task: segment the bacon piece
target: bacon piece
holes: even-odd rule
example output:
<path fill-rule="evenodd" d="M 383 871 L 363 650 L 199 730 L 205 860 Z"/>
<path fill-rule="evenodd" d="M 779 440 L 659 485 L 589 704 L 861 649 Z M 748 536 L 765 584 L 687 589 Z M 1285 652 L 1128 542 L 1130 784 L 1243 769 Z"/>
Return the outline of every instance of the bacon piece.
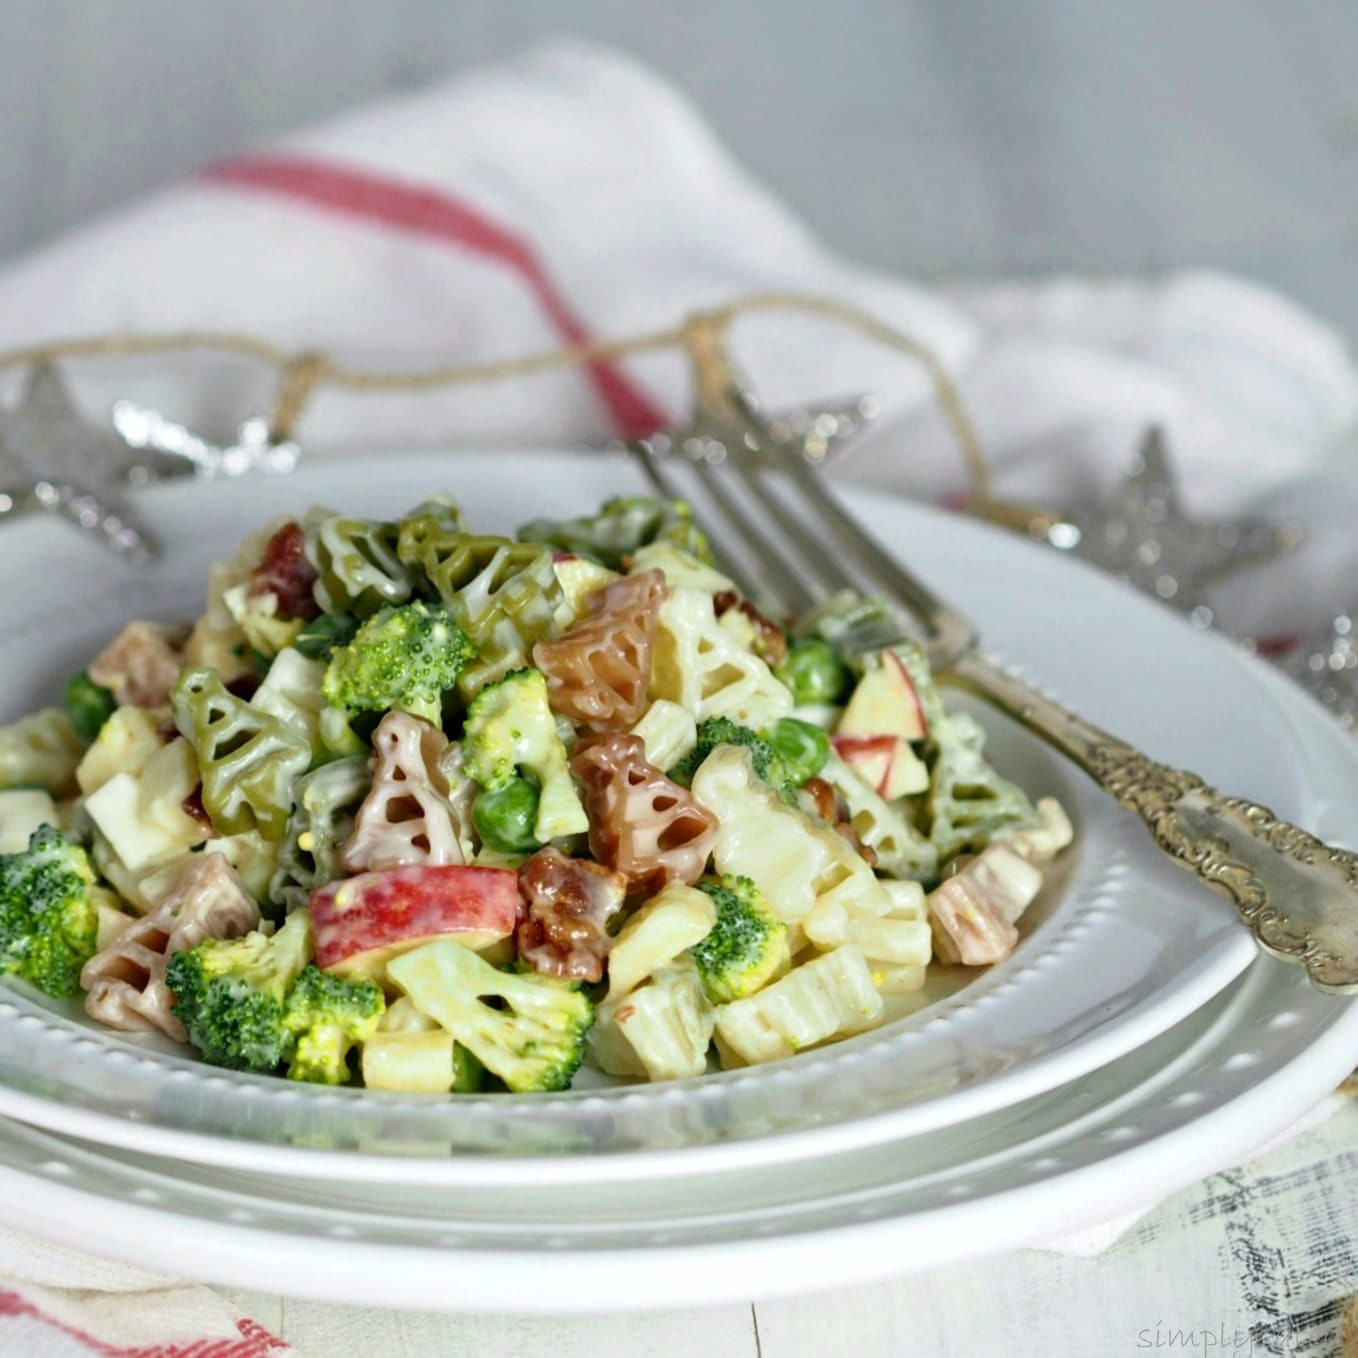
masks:
<path fill-rule="evenodd" d="M 812 777 L 803 786 L 802 791 L 817 815 L 849 841 L 859 855 L 870 867 L 875 867 L 878 861 L 878 855 L 875 849 L 863 843 L 854 829 L 847 808 L 830 783 L 818 777 Z"/>
<path fill-rule="evenodd" d="M 201 780 L 187 796 L 182 799 L 181 806 L 183 811 L 197 821 L 207 832 L 210 837 L 215 835 L 215 829 L 210 815 L 206 810 L 202 800 L 202 785 Z"/>
<path fill-rule="evenodd" d="M 528 904 L 527 915 L 516 931 L 518 954 L 542 974 L 598 982 L 612 942 L 604 926 L 623 905 L 627 884 L 622 874 L 590 861 L 570 858 L 552 845 L 531 856 L 519 870 L 519 887 Z"/>
<path fill-rule="evenodd" d="M 97 684 L 111 691 L 117 704 L 149 708 L 163 707 L 169 700 L 169 694 L 184 663 L 183 656 L 175 643 L 178 637 L 171 629 L 146 621 L 134 621 L 126 625 L 89 666 L 89 677 Z"/>
<path fill-rule="evenodd" d="M 714 614 L 719 618 L 732 608 L 746 617 L 753 626 L 756 638 L 755 649 L 766 662 L 772 666 L 780 665 L 787 657 L 787 640 L 784 631 L 750 602 L 734 590 L 724 590 L 713 595 Z"/>
<path fill-rule="evenodd" d="M 590 826 L 589 843 L 595 858 L 624 874 L 630 893 L 654 894 L 670 881 L 678 880 L 692 886 L 703 874 L 717 834 L 717 820 L 686 789 L 672 781 L 646 760 L 644 740 L 630 733 L 614 732 L 578 743 L 572 758 L 572 770 L 585 789 Z"/>
<path fill-rule="evenodd" d="M 313 619 L 321 612 L 312 590 L 318 574 L 305 555 L 305 534 L 300 524 L 290 521 L 277 530 L 266 544 L 261 561 L 251 573 L 248 593 L 253 597 L 271 593 L 277 599 L 277 616 L 286 619 Z"/>

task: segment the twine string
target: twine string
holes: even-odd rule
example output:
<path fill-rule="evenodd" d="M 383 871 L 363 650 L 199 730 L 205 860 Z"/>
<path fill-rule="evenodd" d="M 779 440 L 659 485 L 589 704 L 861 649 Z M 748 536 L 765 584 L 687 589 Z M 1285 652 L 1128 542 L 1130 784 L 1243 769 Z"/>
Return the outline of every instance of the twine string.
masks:
<path fill-rule="evenodd" d="M 725 342 L 738 319 L 760 313 L 789 312 L 818 315 L 855 329 L 867 338 L 912 360 L 926 375 L 942 415 L 959 450 L 969 486 L 967 508 L 988 517 L 1003 519 L 1015 509 L 993 499 L 990 461 L 960 391 L 939 355 L 928 345 L 853 304 L 825 296 L 788 291 L 764 291 L 740 296 L 725 304 L 688 316 L 681 324 L 616 338 L 574 343 L 518 357 L 443 365 L 421 370 L 389 371 L 351 367 L 320 351 L 292 352 L 258 336 L 228 331 L 196 330 L 151 334 L 122 333 L 50 340 L 0 351 L 0 371 L 63 359 L 106 358 L 195 351 L 231 354 L 276 369 L 280 380 L 269 427 L 277 440 L 291 438 L 319 392 L 326 387 L 357 392 L 412 392 L 502 381 L 672 349 L 683 349 L 690 358 L 700 397 L 735 382 Z"/>

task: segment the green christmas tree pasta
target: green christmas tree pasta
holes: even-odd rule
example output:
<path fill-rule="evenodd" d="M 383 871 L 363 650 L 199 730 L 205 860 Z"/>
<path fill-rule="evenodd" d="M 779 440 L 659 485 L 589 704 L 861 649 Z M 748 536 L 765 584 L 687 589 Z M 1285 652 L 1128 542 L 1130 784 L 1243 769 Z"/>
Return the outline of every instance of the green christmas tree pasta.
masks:
<path fill-rule="evenodd" d="M 296 805 L 290 817 L 277 868 L 269 884 L 269 900 L 289 912 L 306 905 L 312 890 L 345 874 L 338 863 L 338 848 L 351 831 L 355 813 L 373 782 L 367 753 L 340 759 L 318 767 L 300 778 L 296 785 Z"/>
<path fill-rule="evenodd" d="M 527 663 L 533 645 L 555 633 L 555 613 L 563 597 L 554 569 L 552 549 L 540 544 L 515 542 L 507 538 L 450 532 L 437 514 L 427 514 L 406 520 L 401 526 L 398 550 L 403 563 L 418 567 L 451 616 L 477 647 L 478 657 L 461 676 L 458 687 L 467 696 L 490 680 Z"/>
<path fill-rule="evenodd" d="M 536 519 L 520 527 L 519 536 L 525 540 L 545 543 L 567 552 L 591 558 L 610 568 L 621 570 L 624 566 L 623 558 L 652 543 L 667 542 L 710 564 L 713 558 L 707 539 L 692 517 L 690 507 L 681 501 L 667 501 L 647 496 L 627 496 L 608 499 L 597 513 L 566 520 Z"/>
<path fill-rule="evenodd" d="M 346 613 L 364 618 L 385 605 L 399 605 L 409 600 L 413 591 L 412 571 L 397 553 L 398 525 L 335 515 L 320 520 L 307 532 L 306 553 L 318 576 L 314 589 L 317 601 L 327 614 Z"/>
<path fill-rule="evenodd" d="M 202 780 L 202 800 L 218 835 L 234 835 L 256 829 L 266 840 L 279 841 L 286 835 L 295 780 L 308 769 L 312 754 L 306 735 L 280 718 L 263 711 L 227 691 L 215 669 L 200 668 L 184 670 L 170 695 L 177 727 L 196 748 Z"/>

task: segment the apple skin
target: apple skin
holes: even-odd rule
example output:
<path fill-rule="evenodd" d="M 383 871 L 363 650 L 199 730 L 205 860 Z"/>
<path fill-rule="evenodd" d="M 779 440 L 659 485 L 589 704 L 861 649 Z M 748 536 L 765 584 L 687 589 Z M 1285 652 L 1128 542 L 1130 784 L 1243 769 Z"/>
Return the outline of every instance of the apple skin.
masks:
<path fill-rule="evenodd" d="M 831 738 L 832 747 L 843 761 L 853 767 L 868 784 L 880 793 L 889 776 L 897 737 L 881 735 L 866 736 L 837 734 Z"/>
<path fill-rule="evenodd" d="M 881 653 L 880 663 L 867 670 L 857 684 L 840 721 L 838 731 L 841 735 L 862 736 L 896 736 L 908 742 L 926 739 L 928 732 L 927 721 L 914 684 L 902 661 L 890 649 Z"/>
<path fill-rule="evenodd" d="M 841 759 L 855 769 L 884 800 L 889 801 L 926 790 L 929 784 L 928 770 L 907 741 L 896 735 L 859 736 L 836 734 L 830 742 Z"/>
<path fill-rule="evenodd" d="M 513 934 L 523 909 L 516 873 L 509 869 L 453 865 L 416 865 L 370 872 L 321 886 L 309 898 L 317 967 L 341 976 L 364 976 L 383 984 L 387 962 L 393 957 L 434 937 L 453 936 L 471 950 L 481 949 Z"/>

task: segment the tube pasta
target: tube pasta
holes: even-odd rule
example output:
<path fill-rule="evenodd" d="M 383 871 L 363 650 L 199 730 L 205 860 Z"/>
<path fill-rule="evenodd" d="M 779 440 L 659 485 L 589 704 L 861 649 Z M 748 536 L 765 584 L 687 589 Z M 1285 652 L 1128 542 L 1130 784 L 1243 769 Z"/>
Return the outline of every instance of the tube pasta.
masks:
<path fill-rule="evenodd" d="M 806 1048 L 839 1037 L 871 1029 L 882 1022 L 886 1010 L 862 951 L 852 946 L 843 946 L 801 965 L 753 995 L 716 1008 L 715 1030 L 722 1044 L 746 1064 L 758 1064 L 791 1056 Z"/>

